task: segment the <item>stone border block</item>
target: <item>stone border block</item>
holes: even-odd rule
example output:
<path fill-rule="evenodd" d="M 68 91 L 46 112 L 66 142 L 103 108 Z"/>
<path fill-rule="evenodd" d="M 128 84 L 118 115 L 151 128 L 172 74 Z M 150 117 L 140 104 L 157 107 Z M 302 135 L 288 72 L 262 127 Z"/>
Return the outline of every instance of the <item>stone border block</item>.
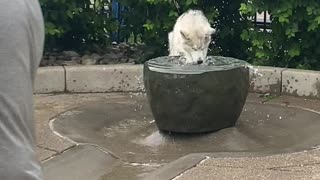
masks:
<path fill-rule="evenodd" d="M 40 94 L 50 93 L 61 92 L 65 92 L 65 72 L 63 67 L 59 66 L 54 66 L 56 67 L 42 67 L 38 69 L 35 82 L 34 91 L 35 93 Z"/>
<path fill-rule="evenodd" d="M 143 65 L 121 64 L 115 65 L 103 65 L 81 66 L 71 66 L 63 67 L 59 66 L 49 67 L 43 67 L 39 68 L 37 73 L 34 90 L 35 94 L 60 93 L 72 92 L 77 93 L 112 92 L 138 92 L 144 90 L 143 77 Z M 256 71 L 252 70 L 250 73 L 250 92 L 259 93 L 269 93 L 275 95 L 280 95 L 284 94 L 310 98 L 320 98 L 320 71 L 312 71 L 280 68 L 260 66 L 259 67 L 255 66 Z"/>
<path fill-rule="evenodd" d="M 280 95 L 281 93 L 281 87 L 282 71 L 286 69 L 282 68 L 266 67 L 261 66 L 259 67 L 255 67 L 254 66 L 255 70 L 250 71 L 250 92 L 261 93 L 268 93 L 276 95 Z"/>
<path fill-rule="evenodd" d="M 284 94 L 303 97 L 316 98 L 320 98 L 320 72 L 318 71 L 296 70 L 298 69 L 288 69 L 284 71 L 283 70 L 282 87 L 282 93 Z"/>
<path fill-rule="evenodd" d="M 140 91 L 144 89 L 143 84 L 143 65 L 129 65 L 121 64 L 119 65 L 113 65 L 81 66 L 65 67 L 66 71 L 66 88 L 67 92 L 76 92 L 80 93 L 96 92 L 133 92 Z"/>
<path fill-rule="evenodd" d="M 142 179 L 145 180 L 170 180 L 178 176 L 188 170 L 194 167 L 201 162 L 201 161 L 206 159 L 206 156 L 203 154 L 189 154 L 174 161 L 165 165 L 162 167 L 152 172 L 144 178 Z"/>
<path fill-rule="evenodd" d="M 83 145 L 85 146 L 80 145 L 80 146 L 75 147 L 66 151 L 60 155 L 46 161 L 42 164 L 44 176 L 44 180 L 97 180 L 101 178 L 105 174 L 111 171 L 115 165 L 120 163 L 120 161 L 114 158 L 109 154 L 103 152 L 97 148 L 89 145 Z"/>

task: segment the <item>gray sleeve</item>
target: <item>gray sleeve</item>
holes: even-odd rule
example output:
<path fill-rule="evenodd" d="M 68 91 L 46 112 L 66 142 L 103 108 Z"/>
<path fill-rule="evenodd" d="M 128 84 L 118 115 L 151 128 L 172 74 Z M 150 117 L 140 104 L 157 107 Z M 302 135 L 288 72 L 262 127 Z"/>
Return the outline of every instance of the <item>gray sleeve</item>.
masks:
<path fill-rule="evenodd" d="M 33 115 L 33 86 L 36 72 L 43 52 L 44 32 L 43 18 L 38 0 L 1 0 L 0 3 L 0 180 L 38 180 L 42 179 L 42 174 L 40 164 L 36 158 Z"/>

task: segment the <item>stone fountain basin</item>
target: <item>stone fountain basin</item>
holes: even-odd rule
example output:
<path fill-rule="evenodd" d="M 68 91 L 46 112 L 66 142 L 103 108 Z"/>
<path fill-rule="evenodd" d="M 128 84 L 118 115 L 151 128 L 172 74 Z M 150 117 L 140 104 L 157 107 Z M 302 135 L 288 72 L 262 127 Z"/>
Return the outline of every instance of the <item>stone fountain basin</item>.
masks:
<path fill-rule="evenodd" d="M 246 62 L 232 58 L 218 57 L 208 57 L 211 64 L 193 65 L 179 65 L 179 57 L 160 57 L 147 61 L 144 65 L 144 82 L 151 110 L 158 128 L 164 131 L 184 133 L 194 133 L 215 131 L 234 126 L 238 119 L 242 110 L 248 94 L 249 84 L 249 69 Z"/>

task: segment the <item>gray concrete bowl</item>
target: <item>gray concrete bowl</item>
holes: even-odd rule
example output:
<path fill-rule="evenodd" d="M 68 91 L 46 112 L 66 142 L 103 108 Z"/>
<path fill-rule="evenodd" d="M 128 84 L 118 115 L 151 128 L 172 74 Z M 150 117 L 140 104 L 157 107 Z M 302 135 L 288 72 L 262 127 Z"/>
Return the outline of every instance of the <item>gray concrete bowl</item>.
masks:
<path fill-rule="evenodd" d="M 149 103 L 151 110 L 158 128 L 163 131 L 182 133 L 190 133 L 211 132 L 234 126 L 240 116 L 248 94 L 249 84 L 249 68 L 247 63 L 238 59 L 217 56 L 213 57 L 208 57 L 208 61 L 199 65 L 180 65 L 178 57 L 161 57 L 149 60 L 144 65 L 144 82 Z"/>

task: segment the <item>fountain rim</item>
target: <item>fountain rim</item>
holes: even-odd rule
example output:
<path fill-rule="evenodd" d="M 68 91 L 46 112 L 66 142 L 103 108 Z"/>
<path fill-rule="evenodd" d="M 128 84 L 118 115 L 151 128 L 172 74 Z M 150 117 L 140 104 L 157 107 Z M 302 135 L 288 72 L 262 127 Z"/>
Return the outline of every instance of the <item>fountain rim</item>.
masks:
<path fill-rule="evenodd" d="M 211 72 L 223 72 L 228 71 L 239 68 L 244 68 L 249 70 L 251 66 L 252 65 L 243 60 L 238 59 L 230 57 L 220 56 L 208 56 L 208 58 L 211 58 L 215 60 L 218 58 L 219 60 L 223 59 L 227 59 L 232 63 L 228 63 L 230 64 L 220 62 L 220 64 L 218 65 L 211 65 L 199 64 L 201 65 L 189 64 L 183 65 L 176 63 L 167 63 L 165 64 L 160 62 L 167 59 L 167 61 L 166 62 L 170 61 L 168 59 L 172 59 L 171 61 L 175 59 L 177 60 L 180 56 L 159 56 L 161 57 L 154 58 L 149 60 L 144 63 L 144 67 L 149 69 L 151 71 L 160 73 L 173 74 L 181 74 L 186 75 L 197 74 L 201 74 Z"/>

